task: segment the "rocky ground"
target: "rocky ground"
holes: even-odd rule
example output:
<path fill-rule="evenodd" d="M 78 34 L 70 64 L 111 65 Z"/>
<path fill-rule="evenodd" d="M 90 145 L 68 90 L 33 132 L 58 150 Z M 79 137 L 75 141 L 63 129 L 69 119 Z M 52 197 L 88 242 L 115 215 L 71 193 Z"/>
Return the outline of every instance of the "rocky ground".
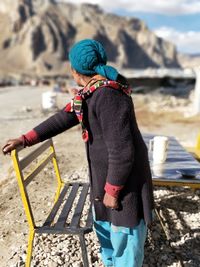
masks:
<path fill-rule="evenodd" d="M 200 255 L 199 251 L 200 239 L 200 224 L 199 220 L 200 212 L 199 206 L 200 202 L 200 191 L 193 192 L 190 188 L 169 188 L 159 187 L 154 190 L 156 205 L 165 227 L 164 233 L 156 215 L 154 224 L 149 232 L 145 248 L 145 254 L 144 267 L 155 267 L 180 266 L 195 267 L 200 266 Z M 154 94 L 138 95 L 133 96 L 139 124 L 142 131 L 166 135 L 173 135 L 184 145 L 193 145 L 199 128 L 199 116 L 191 116 L 192 110 L 191 99 L 176 98 L 160 94 L 156 91 Z M 1 267 L 11 267 L 24 266 L 25 255 L 28 233 L 28 228 L 10 158 L 0 155 L 0 161 L 3 163 L 1 167 L 0 185 L 1 189 L 0 200 L 0 257 Z M 1 133 L 1 146 L 8 137 L 15 137 L 30 129 L 49 115 L 41 113 L 41 93 L 49 88 L 26 88 L 9 88 L 0 89 L 0 98 L 1 104 L 0 111 Z M 50 267 L 65 266 L 78 267 L 82 266 L 80 248 L 77 238 L 70 236 L 43 236 L 36 236 L 33 257 L 33 266 L 46 266 Z M 62 177 L 66 181 L 70 179 L 74 181 L 87 180 L 87 171 L 84 147 L 80 137 L 80 129 L 76 127 L 54 138 L 55 145 Z M 36 221 L 40 224 L 50 209 L 56 186 L 55 180 L 50 175 L 52 171 L 52 166 L 48 165 L 33 184 L 29 190 L 31 202 L 36 212 Z M 86 236 L 91 266 L 103 267 L 99 256 L 99 246 L 95 234 L 91 233 Z M 69 99 L 69 95 L 59 95 L 58 103 L 60 107 Z"/>

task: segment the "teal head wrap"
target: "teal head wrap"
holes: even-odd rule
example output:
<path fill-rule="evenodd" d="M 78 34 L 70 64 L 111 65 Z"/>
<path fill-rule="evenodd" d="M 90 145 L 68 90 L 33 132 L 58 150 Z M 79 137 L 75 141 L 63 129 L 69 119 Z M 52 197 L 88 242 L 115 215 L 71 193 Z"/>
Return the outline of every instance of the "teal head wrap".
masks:
<path fill-rule="evenodd" d="M 74 69 L 81 74 L 89 76 L 95 74 L 99 74 L 105 77 L 109 80 L 113 80 L 116 81 L 117 79 L 118 74 L 117 70 L 113 67 L 106 65 L 107 61 L 107 56 L 104 47 L 97 41 L 90 39 L 86 39 L 77 43 L 70 49 L 69 54 L 69 58 L 72 68 Z"/>

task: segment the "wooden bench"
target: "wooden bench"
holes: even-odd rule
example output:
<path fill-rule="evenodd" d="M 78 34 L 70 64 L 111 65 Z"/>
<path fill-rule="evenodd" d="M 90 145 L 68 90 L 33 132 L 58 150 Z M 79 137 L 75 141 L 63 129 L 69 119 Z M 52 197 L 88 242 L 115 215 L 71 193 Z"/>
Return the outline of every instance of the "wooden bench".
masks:
<path fill-rule="evenodd" d="M 12 158 L 21 196 L 29 226 L 29 237 L 26 262 L 25 266 L 30 267 L 35 234 L 65 234 L 78 235 L 79 237 L 82 253 L 83 262 L 85 267 L 89 267 L 86 245 L 84 235 L 92 231 L 92 217 L 91 206 L 87 209 L 87 213 L 84 220 L 84 227 L 80 226 L 80 218 L 82 221 L 83 211 L 87 195 L 89 194 L 89 183 L 72 183 L 64 184 L 61 178 L 56 157 L 54 146 L 52 140 L 50 139 L 23 158 L 19 160 L 19 152 L 24 148 L 20 148 L 12 151 Z M 44 222 L 42 226 L 37 226 L 35 223 L 34 217 L 29 198 L 27 187 L 33 179 L 51 160 L 52 160 L 57 180 L 57 189 L 55 195 L 55 201 L 50 212 Z M 34 169 L 25 175 L 24 169 L 40 156 L 45 156 L 39 161 Z M 73 215 L 69 216 L 73 207 Z M 76 197 L 79 201 L 74 201 Z"/>

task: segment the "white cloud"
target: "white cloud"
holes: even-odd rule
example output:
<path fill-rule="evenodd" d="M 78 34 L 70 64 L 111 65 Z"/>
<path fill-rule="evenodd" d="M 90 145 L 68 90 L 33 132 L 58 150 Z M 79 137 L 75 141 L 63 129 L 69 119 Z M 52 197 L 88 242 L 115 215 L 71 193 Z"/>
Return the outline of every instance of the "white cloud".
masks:
<path fill-rule="evenodd" d="M 125 9 L 123 10 L 134 12 L 132 11 L 139 12 L 149 12 L 153 13 L 177 15 L 186 14 L 192 14 L 199 13 L 200 11 L 200 0 L 156 0 L 152 1 L 148 0 L 109 0 L 111 1 L 105 0 L 58 0 L 56 1 L 71 2 L 76 4 L 85 3 L 98 4 L 104 9 L 112 10 L 121 9 Z"/>
<path fill-rule="evenodd" d="M 162 27 L 155 30 L 154 31 L 156 35 L 165 39 L 171 42 L 176 44 L 178 51 L 186 53 L 199 53 L 200 41 L 200 32 L 191 31 L 185 32 L 180 32 L 172 28 L 164 27 Z"/>

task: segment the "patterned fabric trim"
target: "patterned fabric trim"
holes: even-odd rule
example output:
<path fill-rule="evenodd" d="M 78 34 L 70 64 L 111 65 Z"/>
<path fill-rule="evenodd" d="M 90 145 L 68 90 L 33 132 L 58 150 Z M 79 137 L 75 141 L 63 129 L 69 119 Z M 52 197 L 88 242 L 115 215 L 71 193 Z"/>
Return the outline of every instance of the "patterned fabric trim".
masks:
<path fill-rule="evenodd" d="M 65 109 L 66 112 L 75 112 L 78 119 L 81 125 L 82 129 L 82 137 L 85 143 L 89 140 L 89 136 L 88 131 L 85 126 L 84 123 L 83 118 L 83 113 L 82 104 L 83 100 L 88 98 L 94 91 L 101 87 L 105 87 L 112 88 L 119 90 L 122 90 L 125 94 L 130 95 L 131 93 L 131 89 L 128 85 L 124 85 L 119 83 L 115 81 L 105 80 L 91 80 L 88 85 L 86 85 L 83 89 L 79 90 L 79 91 L 71 101 L 71 103 L 67 104 L 66 108 Z"/>

